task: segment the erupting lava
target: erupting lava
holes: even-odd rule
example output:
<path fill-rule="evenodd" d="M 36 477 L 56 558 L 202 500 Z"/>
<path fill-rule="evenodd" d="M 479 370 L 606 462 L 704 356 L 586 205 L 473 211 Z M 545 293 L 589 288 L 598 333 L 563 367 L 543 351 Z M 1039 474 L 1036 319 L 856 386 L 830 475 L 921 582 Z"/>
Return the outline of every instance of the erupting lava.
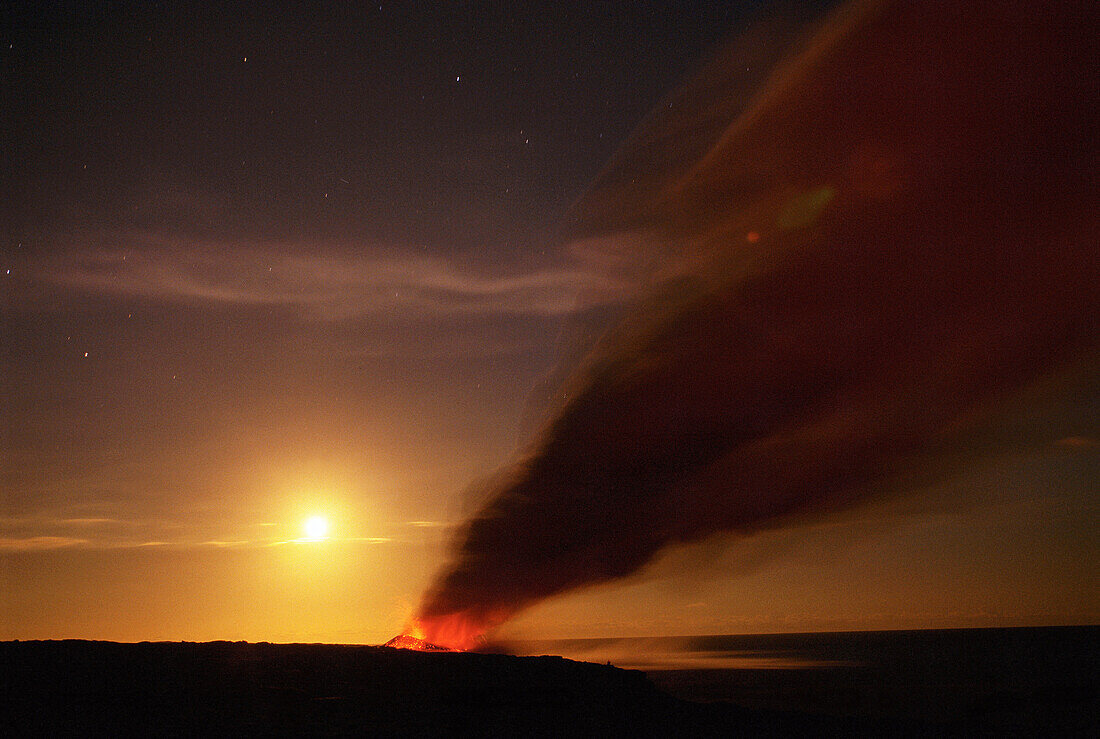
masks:
<path fill-rule="evenodd" d="M 383 646 L 400 649 L 408 649 L 417 651 L 444 652 L 459 651 L 450 648 L 430 643 L 423 639 L 407 633 L 402 633 L 385 643 Z"/>
<path fill-rule="evenodd" d="M 487 629 L 496 623 L 484 624 L 470 619 L 460 613 L 437 618 L 415 617 L 400 635 L 396 636 L 383 646 L 424 651 L 467 651 L 478 645 Z"/>

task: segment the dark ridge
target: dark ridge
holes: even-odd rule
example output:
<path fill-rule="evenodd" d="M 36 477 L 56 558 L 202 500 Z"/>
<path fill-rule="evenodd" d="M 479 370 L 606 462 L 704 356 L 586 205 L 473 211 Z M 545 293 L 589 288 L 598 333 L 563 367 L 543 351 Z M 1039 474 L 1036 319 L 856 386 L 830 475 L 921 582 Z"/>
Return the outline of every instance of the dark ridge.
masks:
<path fill-rule="evenodd" d="M 0 721 L 6 736 L 190 736 L 199 735 L 544 736 L 593 735 L 676 736 L 779 735 L 878 733 L 920 729 L 909 725 L 748 710 L 727 704 L 697 704 L 672 698 L 655 688 L 641 672 L 547 656 L 531 657 L 455 652 L 422 652 L 381 647 L 230 642 L 129 644 L 81 641 L 0 642 Z"/>

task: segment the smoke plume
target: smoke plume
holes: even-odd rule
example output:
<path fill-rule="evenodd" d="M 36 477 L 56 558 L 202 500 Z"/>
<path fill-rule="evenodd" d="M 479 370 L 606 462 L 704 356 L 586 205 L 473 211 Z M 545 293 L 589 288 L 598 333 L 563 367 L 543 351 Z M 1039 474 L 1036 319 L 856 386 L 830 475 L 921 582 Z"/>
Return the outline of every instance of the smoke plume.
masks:
<path fill-rule="evenodd" d="M 664 547 L 727 532 L 752 532 L 793 518 L 857 504 L 870 484 L 907 469 L 941 440 L 993 408 L 1002 398 L 1074 361 L 1095 364 L 1100 346 L 1100 264 L 1095 186 L 1096 96 L 1090 3 L 863 2 L 841 8 L 791 52 L 747 105 L 724 104 L 739 92 L 738 52 L 727 50 L 647 121 L 576 209 L 576 244 L 601 243 L 646 263 L 644 287 L 588 346 L 557 392 L 553 412 L 524 457 L 498 475 L 484 507 L 464 525 L 451 560 L 425 595 L 416 620 L 430 642 L 462 647 L 524 608 L 550 596 L 634 573 Z"/>

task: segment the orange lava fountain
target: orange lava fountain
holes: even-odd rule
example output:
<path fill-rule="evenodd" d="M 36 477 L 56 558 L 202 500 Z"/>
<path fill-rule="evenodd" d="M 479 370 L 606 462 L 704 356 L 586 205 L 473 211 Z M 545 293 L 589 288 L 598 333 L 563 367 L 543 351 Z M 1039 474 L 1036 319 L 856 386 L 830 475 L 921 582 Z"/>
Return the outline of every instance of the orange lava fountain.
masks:
<path fill-rule="evenodd" d="M 449 652 L 458 651 L 447 647 L 433 644 L 419 637 L 403 632 L 386 643 L 382 646 L 399 649 L 407 649 L 417 651 L 440 652 Z"/>
<path fill-rule="evenodd" d="M 488 630 L 504 621 L 507 617 L 497 618 L 474 618 L 463 612 L 430 617 L 421 616 L 412 618 L 401 634 L 388 642 L 384 646 L 425 651 L 467 651 L 475 648 L 484 641 L 484 635 Z"/>

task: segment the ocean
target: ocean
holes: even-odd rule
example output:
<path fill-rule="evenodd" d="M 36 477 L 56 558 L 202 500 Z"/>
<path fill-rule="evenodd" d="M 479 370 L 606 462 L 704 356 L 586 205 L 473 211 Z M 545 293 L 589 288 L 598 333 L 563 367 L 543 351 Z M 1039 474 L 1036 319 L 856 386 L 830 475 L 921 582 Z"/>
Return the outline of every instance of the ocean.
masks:
<path fill-rule="evenodd" d="M 516 654 L 550 654 L 644 671 L 655 685 L 678 698 L 703 702 L 730 702 L 750 709 L 933 722 L 958 722 L 977 715 L 1036 716 L 1054 712 L 1075 718 L 1069 725 L 1100 728 L 1100 626 L 1004 628 L 597 639 L 545 640 L 497 645 Z"/>

